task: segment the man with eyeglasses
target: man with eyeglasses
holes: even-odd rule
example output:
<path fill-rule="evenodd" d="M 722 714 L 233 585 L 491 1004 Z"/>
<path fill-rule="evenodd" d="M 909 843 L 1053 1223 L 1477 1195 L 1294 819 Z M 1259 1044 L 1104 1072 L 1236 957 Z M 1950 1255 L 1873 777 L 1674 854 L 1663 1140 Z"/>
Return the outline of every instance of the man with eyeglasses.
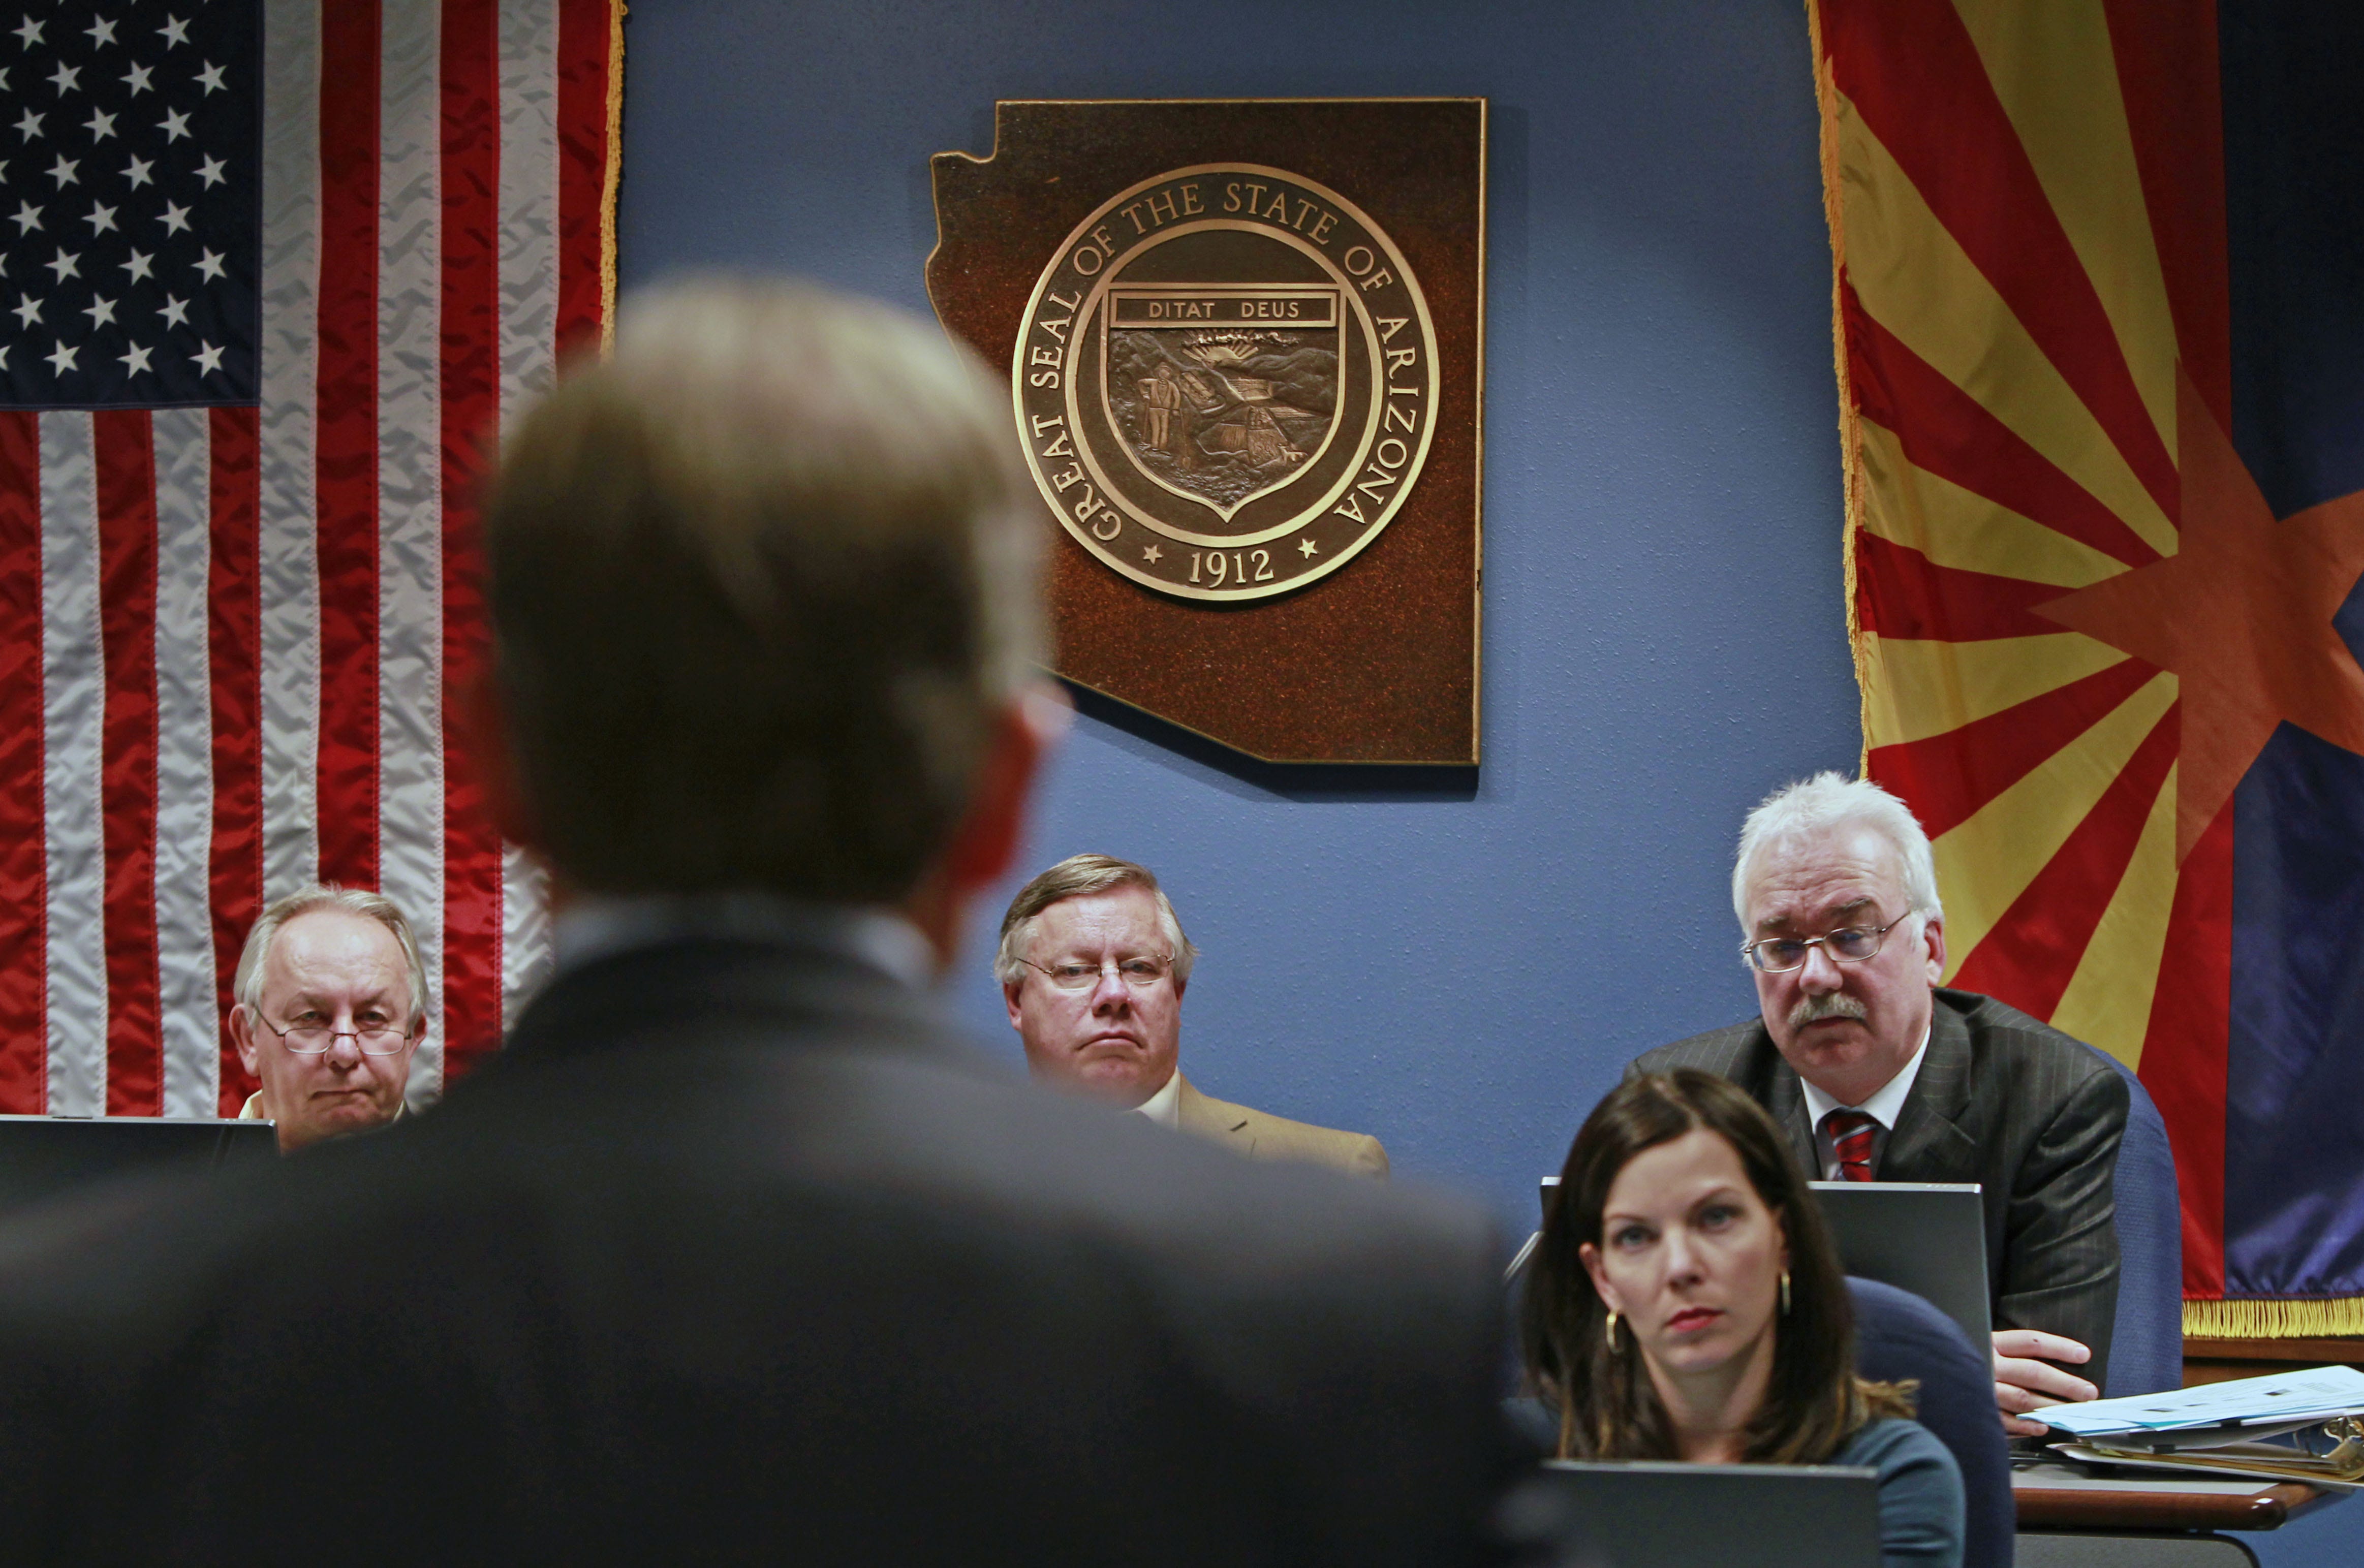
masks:
<path fill-rule="evenodd" d="M 282 1153 L 388 1123 L 402 1115 L 409 1064 L 424 1030 L 427 997 L 424 967 L 408 920 L 391 900 L 374 893 L 318 884 L 276 901 L 254 922 L 237 966 L 229 1030 L 244 1065 L 262 1085 L 241 1108 L 241 1118 L 273 1120 Z"/>
<path fill-rule="evenodd" d="M 1133 862 L 1088 852 L 1072 856 L 1038 875 L 1017 894 L 1003 918 L 996 965 L 1011 1024 L 1021 1039 L 1030 1070 L 1038 1081 L 1132 1110 L 1156 1125 L 1212 1139 L 1250 1158 L 1312 1162 L 1384 1180 L 1389 1171 L 1385 1151 L 1376 1137 L 1309 1125 L 1207 1096 L 1177 1070 L 1181 1002 L 1197 954 L 1152 872 Z"/>
<path fill-rule="evenodd" d="M 1782 1125 L 1802 1164 L 1824 1180 L 1981 1184 L 1993 1304 L 1996 1397 L 2007 1430 L 2033 1437 L 2046 1429 L 2018 1418 L 2048 1404 L 2091 1399 L 2103 1383 L 2120 1274 L 2112 1184 L 2131 1097 L 2123 1078 L 2097 1051 L 1990 996 L 1938 986 L 1946 963 L 1944 920 L 1928 838 L 1905 804 L 1876 784 L 1827 772 L 1774 793 L 1745 820 L 1733 877 L 1734 900 L 1760 1004 L 1760 1018 L 1649 1051 L 1632 1069 L 1659 1073 L 1685 1064 L 1720 1073 L 1745 1087 Z"/>

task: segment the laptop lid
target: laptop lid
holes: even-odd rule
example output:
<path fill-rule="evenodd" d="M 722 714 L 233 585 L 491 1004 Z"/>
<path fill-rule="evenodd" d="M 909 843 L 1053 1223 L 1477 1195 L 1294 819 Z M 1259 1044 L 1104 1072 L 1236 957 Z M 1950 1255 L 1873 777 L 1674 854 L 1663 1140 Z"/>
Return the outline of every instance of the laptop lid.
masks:
<path fill-rule="evenodd" d="M 1991 1324 L 1981 1191 L 1978 1184 L 1943 1184 L 1815 1182 L 1810 1184 L 1830 1225 L 1846 1272 L 1920 1295 L 1957 1322 L 1976 1348 L 1989 1345 Z"/>
<path fill-rule="evenodd" d="M 123 1174 L 177 1167 L 198 1173 L 276 1158 L 276 1132 L 272 1122 L 207 1118 L 131 1117 L 82 1118 L 0 1115 L 0 1214 Z"/>
<path fill-rule="evenodd" d="M 1551 1461 L 1544 1463 L 1533 1492 L 1513 1505 L 1526 1518 L 1517 1533 L 1530 1540 L 1540 1534 L 1559 1541 L 1558 1561 L 1606 1568 L 1880 1568 L 1877 1472 L 1857 1467 Z"/>

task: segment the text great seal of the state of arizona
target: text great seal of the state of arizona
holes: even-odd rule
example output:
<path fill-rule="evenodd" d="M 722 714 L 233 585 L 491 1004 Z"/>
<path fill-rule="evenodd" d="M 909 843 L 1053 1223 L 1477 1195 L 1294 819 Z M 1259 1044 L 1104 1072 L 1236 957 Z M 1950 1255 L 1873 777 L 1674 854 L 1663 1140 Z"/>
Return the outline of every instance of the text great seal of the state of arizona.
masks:
<path fill-rule="evenodd" d="M 1326 186 L 1271 167 L 1224 162 L 1176 169 L 1113 195 L 1070 234 L 1035 284 L 1013 358 L 1013 394 L 1020 437 L 1036 483 L 1068 532 L 1113 571 L 1160 593 L 1205 601 L 1251 600 L 1301 588 L 1342 566 L 1379 537 L 1417 480 L 1434 432 L 1438 379 L 1433 323 L 1414 275 L 1392 242 L 1363 211 Z"/>

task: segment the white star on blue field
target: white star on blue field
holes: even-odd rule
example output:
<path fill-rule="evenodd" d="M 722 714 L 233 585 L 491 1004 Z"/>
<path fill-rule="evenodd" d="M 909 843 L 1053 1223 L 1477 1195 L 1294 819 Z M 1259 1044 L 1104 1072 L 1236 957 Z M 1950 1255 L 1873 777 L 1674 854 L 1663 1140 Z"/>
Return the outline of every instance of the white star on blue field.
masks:
<path fill-rule="evenodd" d="M 260 328 L 261 19 L 259 0 L 72 0 L 28 6 L 17 16 L 0 0 L 0 408 L 151 407 L 255 402 Z"/>

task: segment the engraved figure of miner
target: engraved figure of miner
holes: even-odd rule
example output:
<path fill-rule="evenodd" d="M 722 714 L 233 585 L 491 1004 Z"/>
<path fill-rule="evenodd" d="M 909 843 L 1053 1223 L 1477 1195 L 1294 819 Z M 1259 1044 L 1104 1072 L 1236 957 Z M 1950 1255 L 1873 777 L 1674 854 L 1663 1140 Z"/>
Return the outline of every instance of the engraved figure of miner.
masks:
<path fill-rule="evenodd" d="M 1184 393 L 1172 364 L 1160 363 L 1154 375 L 1139 381 L 1148 446 L 1179 456 L 1181 445 L 1178 416 L 1184 406 Z"/>

